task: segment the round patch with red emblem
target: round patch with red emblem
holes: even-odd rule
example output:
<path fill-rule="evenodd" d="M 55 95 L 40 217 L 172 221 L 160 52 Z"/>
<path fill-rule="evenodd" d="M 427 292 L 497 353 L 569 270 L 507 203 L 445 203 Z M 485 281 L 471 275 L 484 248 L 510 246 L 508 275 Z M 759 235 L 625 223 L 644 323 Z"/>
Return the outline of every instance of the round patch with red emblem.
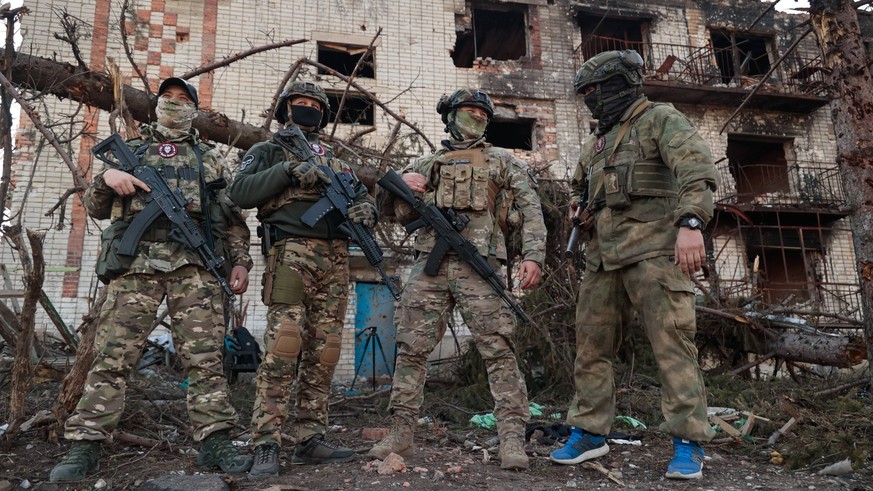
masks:
<path fill-rule="evenodd" d="M 312 150 L 315 155 L 321 156 L 325 155 L 325 150 L 323 146 L 319 144 L 315 143 L 309 143 L 310 146 Z"/>
<path fill-rule="evenodd" d="M 604 150 L 605 146 L 605 138 L 604 136 L 600 136 L 597 140 L 595 146 L 595 153 L 600 153 Z"/>
<path fill-rule="evenodd" d="M 166 158 L 170 158 L 176 156 L 178 153 L 178 148 L 175 144 L 171 143 L 163 143 L 158 146 L 158 153 L 161 157 Z"/>

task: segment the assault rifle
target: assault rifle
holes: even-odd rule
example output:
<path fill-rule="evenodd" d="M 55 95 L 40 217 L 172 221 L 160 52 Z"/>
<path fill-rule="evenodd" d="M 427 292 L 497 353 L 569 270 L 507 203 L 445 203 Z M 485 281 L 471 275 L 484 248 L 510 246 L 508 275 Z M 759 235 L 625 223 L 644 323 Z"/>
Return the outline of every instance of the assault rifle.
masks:
<path fill-rule="evenodd" d="M 429 254 L 424 270 L 429 276 L 435 276 L 444 257 L 450 250 L 455 252 L 459 258 L 468 264 L 484 279 L 523 322 L 530 324 L 531 320 L 523 310 L 508 294 L 502 280 L 497 275 L 494 269 L 480 253 L 476 247 L 460 233 L 469 221 L 469 217 L 458 213 L 451 209 L 443 210 L 433 205 L 428 205 L 418 198 L 397 173 L 392 168 L 376 183 L 396 197 L 411 205 L 418 214 L 419 218 L 405 226 L 406 232 L 411 233 L 427 225 L 434 230 L 437 238 L 435 245 Z"/>
<path fill-rule="evenodd" d="M 219 269 L 224 261 L 224 257 L 216 256 L 206 240 L 199 225 L 190 216 L 186 211 L 186 207 L 189 203 L 179 189 L 171 190 L 163 176 L 156 168 L 140 164 L 139 160 L 120 136 L 116 133 L 94 146 L 91 151 L 97 158 L 114 168 L 131 174 L 149 186 L 150 193 L 136 187 L 137 194 L 145 204 L 145 208 L 136 215 L 124 233 L 118 247 L 118 254 L 126 256 L 135 256 L 137 247 L 144 232 L 161 216 L 166 216 L 176 237 L 189 249 L 197 252 L 207 270 L 214 275 L 231 304 L 235 298 L 228 282 Z M 116 162 L 107 157 L 107 152 L 115 156 Z"/>
<path fill-rule="evenodd" d="M 349 219 L 349 208 L 355 205 L 356 196 L 355 189 L 356 180 L 350 172 L 336 173 L 331 167 L 320 164 L 302 131 L 296 125 L 290 125 L 274 134 L 273 141 L 288 151 L 298 159 L 315 165 L 330 178 L 330 184 L 323 185 L 322 198 L 310 207 L 300 218 L 301 222 L 312 228 L 331 211 L 338 211 L 344 220 L 339 226 L 339 230 L 345 234 L 360 247 L 367 260 L 378 272 L 396 300 L 400 300 L 400 291 L 393 278 L 389 277 L 381 265 L 384 256 L 371 230 L 365 226 Z"/>

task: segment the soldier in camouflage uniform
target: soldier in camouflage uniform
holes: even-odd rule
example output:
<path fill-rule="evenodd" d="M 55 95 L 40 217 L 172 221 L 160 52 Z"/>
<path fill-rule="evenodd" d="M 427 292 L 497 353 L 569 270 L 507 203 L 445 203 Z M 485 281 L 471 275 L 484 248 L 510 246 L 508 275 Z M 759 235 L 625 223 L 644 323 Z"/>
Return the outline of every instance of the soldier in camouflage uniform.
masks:
<path fill-rule="evenodd" d="M 510 338 L 515 326 L 515 316 L 489 285 L 465 262 L 452 253 L 446 255 L 435 277 L 424 274 L 424 266 L 436 240 L 432 229 L 420 231 L 415 241 L 416 259 L 394 320 L 397 330 L 398 352 L 389 408 L 394 422 L 390 434 L 371 449 L 369 455 L 382 460 L 392 452 L 407 456 L 413 452 L 413 431 L 423 399 L 427 358 L 444 334 L 445 320 L 458 306 L 487 368 L 500 442 L 501 467 L 505 469 L 526 469 L 529 461 L 522 444 L 529 410 L 524 378 L 519 370 Z M 453 208 L 471 219 L 461 233 L 501 272 L 507 259 L 504 231 L 505 217 L 522 227 L 523 259 L 517 276 L 523 289 L 531 288 L 539 282 L 545 249 L 546 232 L 536 185 L 527 164 L 505 149 L 494 147 L 484 141 L 485 130 L 493 115 L 494 107 L 490 97 L 476 89 L 462 89 L 440 99 L 437 109 L 451 138 L 442 142 L 445 148 L 419 159 L 403 172 L 402 179 L 414 192 L 423 193 L 425 201 L 446 209 Z M 402 223 L 409 218 L 409 206 L 399 200 L 393 201 L 395 215 Z"/>
<path fill-rule="evenodd" d="M 291 462 L 309 464 L 345 462 L 354 458 L 354 450 L 335 446 L 324 438 L 328 423 L 328 398 L 331 381 L 339 356 L 349 285 L 348 236 L 338 229 L 343 219 L 337 212 L 330 212 L 312 228 L 301 222 L 301 215 L 321 197 L 322 183 L 331 183 L 326 174 L 316 166 L 300 160 L 272 141 L 255 144 L 244 157 L 238 174 L 230 190 L 231 197 L 244 208 L 257 207 L 262 239 L 272 245 L 267 252 L 263 299 L 268 308 L 268 324 L 264 339 L 266 355 L 257 372 L 256 399 L 251 424 L 255 449 L 255 462 L 249 474 L 252 479 L 278 475 L 278 455 L 282 426 L 287 416 L 292 387 L 296 379 L 296 445 Z M 294 81 L 286 87 L 276 104 L 275 117 L 280 124 L 298 126 L 306 135 L 312 150 L 321 164 L 339 172 L 352 172 L 347 164 L 335 158 L 331 148 L 319 143 L 319 131 L 329 120 L 330 108 L 326 93 L 315 83 Z M 358 180 L 355 188 L 357 204 L 348 211 L 352 220 L 370 227 L 376 225 L 376 210 L 364 185 Z"/>
<path fill-rule="evenodd" d="M 706 255 L 701 230 L 713 216 L 713 195 L 718 179 L 709 148 L 688 119 L 669 104 L 652 104 L 641 92 L 643 59 L 633 50 L 603 52 L 587 60 L 575 76 L 574 87 L 599 123 L 594 134 L 585 140 L 572 184 L 571 214 L 584 205 L 584 195 L 594 215 L 593 233 L 587 247 L 587 270 L 579 292 L 576 316 L 577 354 L 575 364 L 576 393 L 568 412 L 567 423 L 574 427 L 566 446 L 551 453 L 551 461 L 573 465 L 608 453 L 605 439 L 614 417 L 615 405 L 612 358 L 622 325 L 622 313 L 633 307 L 639 313 L 659 366 L 662 388 L 662 409 L 666 418 L 660 429 L 674 437 L 674 454 L 665 477 L 677 479 L 701 478 L 704 453 L 700 443 L 710 441 L 714 434 L 707 420 L 706 394 L 694 340 L 696 330 L 694 306 L 695 296 L 689 274 L 699 271 Z"/>
<path fill-rule="evenodd" d="M 98 276 L 108 283 L 106 301 L 98 319 L 95 345 L 96 355 L 75 413 L 65 423 L 65 438 L 74 442 L 63 460 L 50 473 L 51 482 L 82 480 L 86 474 L 98 470 L 99 443 L 110 438 L 123 412 L 126 378 L 140 356 L 161 302 L 166 299 L 175 346 L 190 380 L 187 399 L 194 440 L 202 443 L 198 464 L 219 467 L 226 472 L 244 472 L 251 466 L 252 457 L 237 453 L 228 436 L 238 417 L 228 398 L 228 390 L 222 367 L 221 351 L 225 330 L 219 282 L 203 265 L 199 256 L 175 239 L 168 220 L 160 218 L 143 234 L 136 256 L 126 259 L 117 254 L 118 242 L 135 215 L 144 208 L 144 202 L 136 194 L 136 187 L 148 191 L 148 186 L 131 174 L 110 167 L 95 176 L 82 201 L 87 211 L 95 219 L 112 219 L 105 231 L 97 267 Z M 170 188 L 178 188 L 192 202 L 187 212 L 197 221 L 211 223 L 211 230 L 203 230 L 215 240 L 215 254 L 226 258 L 228 280 L 234 293 L 245 292 L 252 262 L 248 253 L 249 233 L 244 218 L 222 189 L 225 185 L 223 156 L 213 145 L 203 142 L 191 125 L 197 110 L 197 90 L 181 78 L 169 78 L 160 85 L 156 110 L 157 122 L 142 128 L 142 136 L 127 143 L 143 164 L 161 168 Z"/>

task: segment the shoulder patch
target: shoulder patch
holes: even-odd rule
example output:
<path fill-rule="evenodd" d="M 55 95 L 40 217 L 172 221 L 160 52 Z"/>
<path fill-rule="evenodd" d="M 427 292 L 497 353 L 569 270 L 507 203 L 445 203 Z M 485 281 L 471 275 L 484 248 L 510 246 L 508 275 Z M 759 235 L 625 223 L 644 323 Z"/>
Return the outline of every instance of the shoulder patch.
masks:
<path fill-rule="evenodd" d="M 247 155 L 242 161 L 240 165 L 239 170 L 240 172 L 245 170 L 254 160 L 254 155 Z"/>

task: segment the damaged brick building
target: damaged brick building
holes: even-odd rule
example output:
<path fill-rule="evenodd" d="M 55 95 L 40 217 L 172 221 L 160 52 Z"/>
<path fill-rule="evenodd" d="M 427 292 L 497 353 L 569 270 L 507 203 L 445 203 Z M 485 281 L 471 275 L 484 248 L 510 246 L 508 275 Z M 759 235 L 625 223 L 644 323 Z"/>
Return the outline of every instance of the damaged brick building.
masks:
<path fill-rule="evenodd" d="M 498 107 L 488 136 L 492 143 L 510 148 L 537 168 L 547 168 L 554 179 L 565 179 L 576 163 L 582 138 L 592 129 L 590 115 L 572 92 L 573 73 L 588 56 L 606 49 L 634 48 L 645 58 L 646 92 L 653 101 L 673 103 L 695 123 L 711 146 L 723 181 L 717 194 L 718 212 L 708 231 L 714 269 L 707 282 L 728 298 L 747 299 L 858 318 L 860 301 L 846 202 L 836 162 L 835 138 L 822 85 L 821 54 L 812 36 L 800 39 L 803 16 L 776 12 L 766 3 L 749 0 L 707 2 L 690 0 L 618 1 L 521 0 L 517 1 L 444 0 L 430 2 L 327 1 L 141 0 L 123 17 L 119 3 L 111 0 L 69 1 L 62 9 L 50 0 L 27 1 L 32 13 L 23 19 L 21 52 L 73 62 L 70 46 L 57 38 L 65 14 L 86 25 L 89 35 L 78 40 L 83 60 L 97 71 L 105 68 L 108 55 L 119 63 L 128 83 L 142 89 L 142 82 L 126 58 L 120 32 L 127 28 L 132 56 L 154 89 L 158 81 L 250 48 L 284 39 L 308 39 L 305 43 L 261 53 L 192 79 L 200 91 L 201 107 L 258 125 L 289 65 L 303 55 L 348 75 L 364 54 L 379 26 L 383 29 L 356 80 L 437 142 L 444 130 L 433 107 L 441 94 L 463 86 L 479 86 L 492 95 Z M 32 171 L 34 189 L 22 211 L 25 226 L 46 231 L 47 293 L 68 323 L 75 324 L 84 314 L 97 285 L 93 272 L 101 224 L 87 219 L 80 205 L 72 203 L 59 230 L 56 216 L 43 215 L 73 183 L 68 172 L 58 166 L 59 158 L 42 145 L 28 118 L 21 118 L 12 179 L 17 187 L 10 209 L 17 212 Z M 368 288 L 375 276 L 362 260 L 352 272 L 355 283 L 348 311 L 343 360 L 336 377 L 350 379 L 361 356 L 361 333 L 375 317 L 390 321 L 391 306 L 369 308 L 379 294 Z M 49 96 L 47 106 L 54 116 L 70 115 L 74 133 L 92 134 L 73 143 L 74 159 L 87 178 L 96 170 L 88 149 L 110 133 L 107 113 Z M 374 129 L 360 141 L 379 149 L 388 139 L 395 122 L 363 93 L 353 91 L 338 119 L 337 134 L 345 136 Z M 248 326 L 257 336 L 264 330 L 265 308 L 259 303 L 262 266 L 255 237 Z M 300 75 L 324 83 L 336 108 L 346 83 L 314 69 Z M 408 138 L 408 154 L 427 151 L 419 139 Z M 6 247 L 0 260 L 14 270 L 16 254 Z M 822 316 L 819 323 L 838 326 L 838 317 Z M 238 162 L 237 152 L 228 150 L 232 166 Z"/>

